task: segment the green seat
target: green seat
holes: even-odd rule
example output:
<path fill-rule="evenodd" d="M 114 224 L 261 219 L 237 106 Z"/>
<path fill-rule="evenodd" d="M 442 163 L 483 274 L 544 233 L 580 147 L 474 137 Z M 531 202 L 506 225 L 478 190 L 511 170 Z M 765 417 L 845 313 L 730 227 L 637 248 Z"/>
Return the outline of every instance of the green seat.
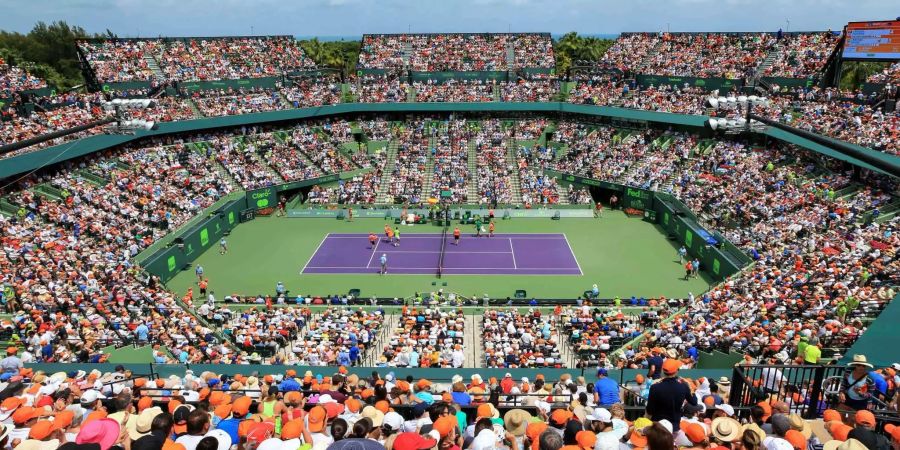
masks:
<path fill-rule="evenodd" d="M 519 289 L 515 291 L 515 298 L 518 299 L 525 299 L 527 296 L 527 292 L 525 291 L 527 290 Z"/>

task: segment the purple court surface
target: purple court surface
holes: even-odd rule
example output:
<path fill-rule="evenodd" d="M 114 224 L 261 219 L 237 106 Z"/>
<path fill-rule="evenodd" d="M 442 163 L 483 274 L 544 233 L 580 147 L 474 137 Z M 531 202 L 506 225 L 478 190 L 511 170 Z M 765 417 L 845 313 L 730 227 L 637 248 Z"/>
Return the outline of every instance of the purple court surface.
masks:
<path fill-rule="evenodd" d="M 446 275 L 583 275 L 580 267 L 564 234 L 496 234 L 492 237 L 477 237 L 464 233 L 458 246 L 454 244 L 452 234 L 448 234 L 445 248 L 442 273 Z M 424 234 L 402 233 L 400 246 L 396 247 L 386 241 L 386 237 L 382 235 L 374 248 L 370 245 L 367 234 L 328 234 L 307 263 L 301 270 L 301 274 L 377 274 L 380 270 L 380 259 L 383 253 L 387 255 L 387 274 L 415 274 L 428 275 L 437 273 L 442 245 L 441 234 Z"/>

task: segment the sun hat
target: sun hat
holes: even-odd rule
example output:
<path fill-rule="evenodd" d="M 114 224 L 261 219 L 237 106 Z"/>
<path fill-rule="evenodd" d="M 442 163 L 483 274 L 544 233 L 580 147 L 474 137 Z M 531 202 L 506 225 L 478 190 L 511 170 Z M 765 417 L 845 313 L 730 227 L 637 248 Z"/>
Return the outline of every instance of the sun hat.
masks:
<path fill-rule="evenodd" d="M 852 361 L 848 363 L 848 366 L 864 366 L 869 368 L 873 368 L 873 365 L 868 362 L 866 356 L 861 354 L 857 354 L 852 356 Z"/>
<path fill-rule="evenodd" d="M 855 439 L 849 439 L 843 442 L 836 440 L 829 441 L 824 444 L 823 450 L 868 450 L 866 446 L 859 441 Z"/>
<path fill-rule="evenodd" d="M 363 418 L 369 418 L 372 422 L 374 427 L 380 427 L 384 422 L 385 417 L 386 417 L 385 413 L 381 411 L 370 405 L 363 408 L 361 414 Z M 395 431 L 398 429 L 391 428 Z"/>
<path fill-rule="evenodd" d="M 81 428 L 76 438 L 76 443 L 80 444 L 91 443 L 96 443 L 100 445 L 101 450 L 108 450 L 118 439 L 120 432 L 120 426 L 118 422 L 112 419 L 104 418 L 100 418 L 89 422 Z"/>
<path fill-rule="evenodd" d="M 129 434 L 132 439 L 136 440 L 150 432 L 153 419 L 157 416 L 164 413 L 160 407 L 152 407 L 143 410 L 134 421 L 134 428 L 129 430 Z"/>
<path fill-rule="evenodd" d="M 19 445 L 15 447 L 15 450 L 55 450 L 60 447 L 60 443 L 58 439 L 55 439 L 47 441 L 43 441 L 32 439 L 27 439 L 29 440 L 22 441 Z"/>
<path fill-rule="evenodd" d="M 751 423 L 743 426 L 741 432 L 742 435 L 748 431 L 757 435 L 758 437 L 758 441 L 761 442 L 766 437 L 766 433 L 755 423 Z"/>
<path fill-rule="evenodd" d="M 807 421 L 802 418 L 799 414 L 794 413 L 789 416 L 790 428 L 799 432 L 803 435 L 805 439 L 809 439 L 812 434 L 812 428 Z"/>
<path fill-rule="evenodd" d="M 733 442 L 741 437 L 742 427 L 738 421 L 730 417 L 718 417 L 712 421 L 710 428 L 713 436 L 717 439 L 724 442 Z"/>
<path fill-rule="evenodd" d="M 532 417 L 530 413 L 521 409 L 510 409 L 503 417 L 504 426 L 507 431 L 514 436 L 519 437 L 525 435 L 525 433 L 528 422 Z"/>

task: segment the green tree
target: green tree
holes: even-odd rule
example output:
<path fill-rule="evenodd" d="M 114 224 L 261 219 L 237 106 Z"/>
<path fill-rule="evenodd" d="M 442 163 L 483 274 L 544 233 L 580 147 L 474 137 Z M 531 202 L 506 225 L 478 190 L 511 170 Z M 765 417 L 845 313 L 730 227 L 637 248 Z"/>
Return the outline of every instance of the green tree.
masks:
<path fill-rule="evenodd" d="M 11 64 L 25 67 L 35 75 L 44 78 L 51 86 L 64 90 L 84 82 L 77 56 L 76 41 L 85 38 L 101 37 L 105 35 L 90 35 L 81 27 L 71 26 L 64 21 L 51 22 L 53 23 L 38 22 L 27 35 L 15 32 L 0 31 L 0 54 Z M 106 36 L 113 35 L 108 30 Z"/>
<path fill-rule="evenodd" d="M 580 61 L 598 61 L 613 44 L 614 40 L 580 36 L 574 32 L 569 32 L 562 36 L 554 45 L 554 51 L 556 59 L 556 69 L 558 74 L 565 75 L 575 62 Z"/>
<path fill-rule="evenodd" d="M 847 90 L 854 90 L 859 88 L 866 81 L 868 77 L 885 69 L 890 63 L 878 62 L 845 61 L 842 66 L 842 71 L 840 81 L 840 88 Z"/>
<path fill-rule="evenodd" d="M 356 41 L 339 41 L 323 42 L 314 37 L 313 39 L 300 41 L 300 45 L 308 56 L 315 61 L 319 67 L 339 70 L 344 76 L 354 73 L 356 66 L 360 49 L 360 42 Z"/>

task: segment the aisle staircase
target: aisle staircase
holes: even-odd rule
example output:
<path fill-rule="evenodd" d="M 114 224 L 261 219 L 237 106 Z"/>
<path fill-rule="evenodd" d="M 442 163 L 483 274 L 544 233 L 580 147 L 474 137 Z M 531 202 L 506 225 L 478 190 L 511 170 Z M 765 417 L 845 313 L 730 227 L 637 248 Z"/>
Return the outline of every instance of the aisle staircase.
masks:
<path fill-rule="evenodd" d="M 762 76 L 766 69 L 772 66 L 783 50 L 782 49 L 780 44 L 773 47 L 771 51 L 767 54 L 766 58 L 758 65 L 755 72 L 756 74 L 751 81 L 751 85 L 755 79 L 757 79 Z"/>
<path fill-rule="evenodd" d="M 413 49 L 411 43 L 407 42 L 403 43 L 401 59 L 403 60 L 403 64 L 408 70 L 413 54 Z"/>
<path fill-rule="evenodd" d="M 423 181 L 421 190 L 423 198 L 429 195 L 434 187 L 433 184 L 434 159 L 431 155 L 431 148 L 436 148 L 438 144 L 436 137 L 432 136 L 428 138 L 429 145 L 425 169 L 425 176 Z"/>
<path fill-rule="evenodd" d="M 391 140 L 387 147 L 386 162 L 378 190 L 376 203 L 383 204 L 392 204 L 394 199 L 390 197 L 389 190 L 389 185 L 392 177 L 392 173 L 396 166 L 397 154 L 399 145 L 396 140 Z"/>
<path fill-rule="evenodd" d="M 263 156 L 256 152 L 249 153 L 251 159 L 252 159 L 259 163 L 265 170 L 270 177 L 274 180 L 276 184 L 280 184 L 286 181 L 275 168 L 268 163 L 268 158 L 263 158 Z M 242 136 L 237 138 L 236 139 L 238 148 L 243 152 L 245 148 L 249 145 L 250 139 L 255 139 L 257 136 Z"/>
<path fill-rule="evenodd" d="M 144 59 L 146 63 L 148 68 L 152 71 L 155 76 L 162 80 L 166 79 L 166 75 L 161 69 L 155 57 L 148 53 L 144 55 Z"/>
<path fill-rule="evenodd" d="M 642 73 L 643 71 L 655 57 L 663 49 L 664 45 L 664 41 L 660 40 L 647 54 L 640 62 L 636 69 L 633 71 L 636 73 Z"/>
<path fill-rule="evenodd" d="M 243 188 L 229 172 L 225 166 L 213 156 L 208 157 L 212 162 L 220 178 L 226 181 L 229 186 L 234 190 L 241 190 Z M 211 145 L 207 142 L 195 142 L 187 144 L 189 148 L 191 148 L 206 158 L 207 152 L 207 148 Z M 215 153 L 214 149 L 211 154 Z"/>
<path fill-rule="evenodd" d="M 511 39 L 507 41 L 506 52 L 506 60 L 507 68 L 511 75 L 515 76 L 513 75 L 516 69 L 515 52 L 515 39 Z M 514 78 L 510 78 L 510 81 L 514 81 Z"/>
<path fill-rule="evenodd" d="M 467 167 L 469 172 L 469 176 L 467 192 L 469 203 L 476 203 L 480 200 L 480 196 L 478 194 L 478 183 L 477 158 L 477 147 L 474 139 L 470 139 L 468 142 L 468 154 Z"/>
<path fill-rule="evenodd" d="M 507 154 L 506 162 L 511 171 L 511 177 L 512 203 L 516 205 L 522 204 L 522 195 L 521 182 L 516 162 L 516 147 L 514 137 L 510 137 L 506 140 Z"/>
<path fill-rule="evenodd" d="M 463 339 L 463 350 L 471 349 L 471 351 L 465 351 L 465 360 L 464 367 L 479 368 L 484 366 L 484 352 L 483 345 L 485 344 L 475 337 L 483 335 L 483 316 L 473 314 L 464 316 L 466 321 Z"/>

